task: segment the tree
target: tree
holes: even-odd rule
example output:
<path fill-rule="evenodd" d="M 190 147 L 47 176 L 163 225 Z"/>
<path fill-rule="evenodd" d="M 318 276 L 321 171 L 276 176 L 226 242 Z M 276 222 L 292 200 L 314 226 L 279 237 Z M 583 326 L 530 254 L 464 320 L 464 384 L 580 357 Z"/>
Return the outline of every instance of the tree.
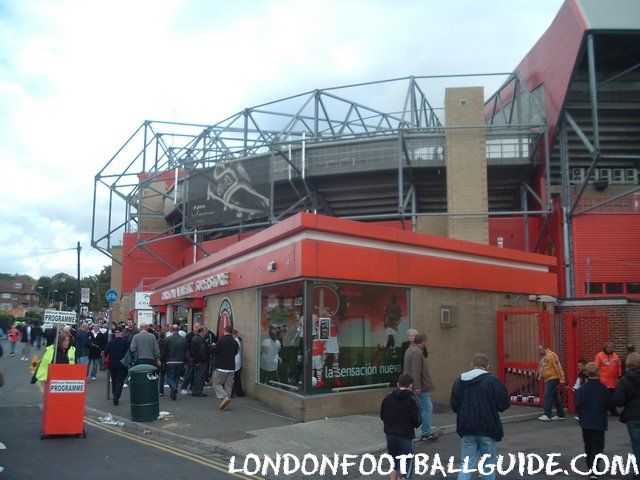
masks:
<path fill-rule="evenodd" d="M 62 301 L 64 308 L 76 309 L 77 301 L 77 296 L 82 293 L 77 291 L 76 277 L 61 272 L 56 274 L 51 277 L 41 276 L 38 280 L 35 287 L 41 298 L 41 306 L 57 308 Z M 106 292 L 110 288 L 111 274 L 111 266 L 104 266 L 99 274 L 83 277 L 80 282 L 81 288 L 89 288 L 91 291 L 89 309 L 96 311 L 107 307 L 104 297 Z"/>

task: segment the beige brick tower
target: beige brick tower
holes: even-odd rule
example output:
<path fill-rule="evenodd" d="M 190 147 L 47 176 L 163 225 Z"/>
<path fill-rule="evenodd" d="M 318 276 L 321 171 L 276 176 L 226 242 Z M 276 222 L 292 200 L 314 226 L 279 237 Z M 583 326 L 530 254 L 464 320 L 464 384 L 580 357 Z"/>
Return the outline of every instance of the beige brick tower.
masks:
<path fill-rule="evenodd" d="M 139 216 L 139 230 L 142 232 L 151 232 L 155 233 L 165 231 L 169 226 L 164 217 L 164 197 L 161 195 L 167 192 L 166 182 L 160 178 L 160 180 L 141 186 L 140 205 L 138 209 Z"/>
<path fill-rule="evenodd" d="M 448 212 L 453 213 L 478 212 L 488 212 L 486 144 L 486 133 L 484 128 L 469 128 L 457 129 L 446 129 L 446 167 Z M 483 87 L 473 87 L 471 88 L 448 88 L 445 92 L 445 115 L 447 127 L 485 125 Z M 448 237 L 488 244 L 488 219 L 487 215 L 477 216 L 465 216 L 457 215 L 448 217 Z"/>

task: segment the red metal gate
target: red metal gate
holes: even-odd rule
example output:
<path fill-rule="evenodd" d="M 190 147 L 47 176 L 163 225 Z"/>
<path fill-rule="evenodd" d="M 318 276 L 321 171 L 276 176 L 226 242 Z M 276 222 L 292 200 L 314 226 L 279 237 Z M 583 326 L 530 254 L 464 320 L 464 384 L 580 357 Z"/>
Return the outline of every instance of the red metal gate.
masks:
<path fill-rule="evenodd" d="M 543 383 L 536 379 L 539 357 L 537 346 L 542 342 L 558 355 L 564 370 L 568 388 L 574 385 L 577 374 L 577 362 L 581 359 L 592 361 L 608 337 L 608 316 L 601 314 L 589 314 L 575 313 L 555 314 L 550 312 L 532 311 L 497 311 L 497 345 L 498 375 L 506 386 L 511 399 L 512 404 L 539 406 L 543 405 Z M 566 387 L 562 392 L 563 404 L 573 411 L 572 392 Z"/>

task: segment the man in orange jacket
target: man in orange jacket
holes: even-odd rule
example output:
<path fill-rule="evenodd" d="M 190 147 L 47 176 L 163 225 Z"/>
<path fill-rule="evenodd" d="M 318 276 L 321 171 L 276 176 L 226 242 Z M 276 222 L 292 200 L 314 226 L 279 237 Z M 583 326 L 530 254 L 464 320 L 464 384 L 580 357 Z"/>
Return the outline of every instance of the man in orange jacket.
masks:
<path fill-rule="evenodd" d="M 537 419 L 542 421 L 559 420 L 564 420 L 565 414 L 559 392 L 560 386 L 566 383 L 564 373 L 561 364 L 557 355 L 544 344 L 539 344 L 538 349 L 540 357 L 537 380 L 544 380 L 544 414 Z M 552 408 L 555 403 L 557 411 L 557 416 L 552 416 Z"/>
<path fill-rule="evenodd" d="M 622 364 L 620 358 L 614 351 L 612 342 L 608 342 L 603 345 L 603 350 L 596 355 L 595 362 L 599 367 L 599 381 L 607 387 L 612 395 L 613 395 L 619 379 L 622 375 Z M 611 416 L 619 416 L 615 406 L 612 406 L 611 412 Z"/>

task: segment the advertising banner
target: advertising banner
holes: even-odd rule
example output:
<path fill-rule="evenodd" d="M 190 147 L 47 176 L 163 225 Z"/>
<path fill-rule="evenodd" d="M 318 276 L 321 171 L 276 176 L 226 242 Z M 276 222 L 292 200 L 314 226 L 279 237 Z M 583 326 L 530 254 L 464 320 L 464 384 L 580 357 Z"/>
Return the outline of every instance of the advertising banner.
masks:
<path fill-rule="evenodd" d="M 248 220 L 267 217 L 269 213 L 269 158 L 258 158 L 239 161 L 232 161 L 221 163 L 212 168 L 194 170 L 190 171 L 187 180 L 187 195 L 186 218 L 189 226 L 196 227 L 234 223 L 240 220 Z"/>

